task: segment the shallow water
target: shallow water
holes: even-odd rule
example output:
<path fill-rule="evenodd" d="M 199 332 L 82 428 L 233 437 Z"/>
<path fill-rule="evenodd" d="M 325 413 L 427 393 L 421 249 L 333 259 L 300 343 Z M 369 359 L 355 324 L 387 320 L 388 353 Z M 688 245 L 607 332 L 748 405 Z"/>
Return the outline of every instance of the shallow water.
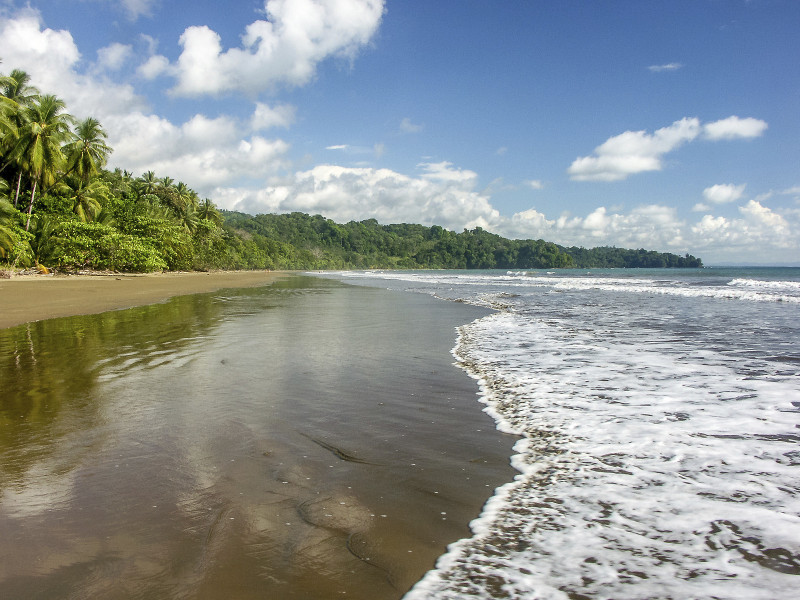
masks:
<path fill-rule="evenodd" d="M 797 598 L 800 568 L 800 269 L 708 269 L 687 271 L 647 270 L 492 272 L 343 273 L 343 279 L 497 308 L 498 312 L 463 327 L 456 353 L 463 367 L 481 382 L 484 402 L 502 430 L 521 435 L 513 460 L 520 474 L 489 502 L 470 537 L 456 544 L 406 598 L 410 600 L 481 598 L 764 598 Z"/>
<path fill-rule="evenodd" d="M 474 382 L 451 363 L 455 327 L 486 314 L 484 310 L 416 296 L 352 287 L 331 281 L 299 277 L 276 282 L 271 287 L 176 298 L 165 304 L 89 316 L 49 320 L 0 331 L 0 589 L 4 598 L 398 598 L 434 563 L 449 543 L 470 534 L 467 525 L 493 490 L 513 476 L 507 460 L 515 438 L 497 433 L 490 418 L 480 411 Z"/>

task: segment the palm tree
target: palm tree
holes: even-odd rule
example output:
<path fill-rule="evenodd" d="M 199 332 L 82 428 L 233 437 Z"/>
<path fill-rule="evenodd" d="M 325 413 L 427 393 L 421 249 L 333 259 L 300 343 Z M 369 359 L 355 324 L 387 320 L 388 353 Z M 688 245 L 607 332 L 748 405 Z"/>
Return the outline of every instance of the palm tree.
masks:
<path fill-rule="evenodd" d="M 193 234 L 196 232 L 199 221 L 200 220 L 194 207 L 190 205 L 186 205 L 178 214 L 178 219 L 180 224 L 189 234 Z"/>
<path fill-rule="evenodd" d="M 13 147 L 17 140 L 18 130 L 23 124 L 22 108 L 30 105 L 39 96 L 39 90 L 30 84 L 30 75 L 24 71 L 15 68 L 9 76 L 3 76 L 0 80 L 0 107 L 5 118 L 0 118 L 0 126 L 6 130 L 0 149 L 8 151 Z M 22 168 L 17 168 L 17 182 L 14 203 L 17 207 L 23 172 Z M 8 161 L 1 166 L 4 170 L 12 161 Z"/>
<path fill-rule="evenodd" d="M 164 188 L 168 189 L 173 187 L 173 184 L 174 180 L 167 176 L 163 178 L 158 180 L 159 185 L 163 188 Z"/>
<path fill-rule="evenodd" d="M 143 174 L 139 180 L 143 184 L 142 186 L 141 195 L 153 194 L 157 186 L 158 180 L 155 175 L 154 171 L 148 171 Z"/>
<path fill-rule="evenodd" d="M 26 232 L 29 227 L 37 186 L 45 187 L 54 183 L 56 174 L 64 159 L 61 149 L 62 143 L 70 137 L 70 125 L 74 119 L 65 112 L 65 103 L 60 99 L 52 95 L 45 95 L 24 108 L 21 112 L 23 120 L 18 139 L 10 154 L 27 173 L 31 181 L 31 195 L 27 213 Z"/>
<path fill-rule="evenodd" d="M 57 253 L 58 237 L 58 230 L 59 222 L 55 219 L 46 215 L 38 215 L 32 220 L 30 232 L 33 236 L 31 240 L 30 245 L 35 264 L 46 263 L 50 263 Z"/>
<path fill-rule="evenodd" d="M 22 70 L 14 69 L 9 76 L 3 77 L 0 83 L 0 95 L 20 106 L 25 106 L 31 104 L 40 93 L 38 89 L 30 84 L 30 75 Z"/>
<path fill-rule="evenodd" d="M 110 195 L 110 191 L 107 185 L 102 179 L 96 178 L 87 183 L 78 178 L 72 178 L 68 183 L 68 196 L 73 206 L 73 211 L 78 217 L 83 222 L 95 221 L 100 213 L 104 205 L 108 200 Z"/>
<path fill-rule="evenodd" d="M 222 221 L 221 215 L 214 204 L 210 199 L 206 198 L 199 204 L 198 211 L 198 216 L 202 219 L 211 221 L 219 225 Z"/>
<path fill-rule="evenodd" d="M 195 209 L 197 205 L 197 194 L 192 190 L 183 182 L 178 182 L 174 187 L 174 191 L 176 192 L 179 202 L 181 208 L 187 206 L 193 206 Z"/>
<path fill-rule="evenodd" d="M 75 131 L 75 140 L 65 145 L 63 151 L 67 160 L 67 172 L 76 174 L 84 184 L 88 183 L 90 178 L 100 172 L 112 150 L 105 142 L 107 134 L 96 119 L 89 117 L 77 124 Z"/>

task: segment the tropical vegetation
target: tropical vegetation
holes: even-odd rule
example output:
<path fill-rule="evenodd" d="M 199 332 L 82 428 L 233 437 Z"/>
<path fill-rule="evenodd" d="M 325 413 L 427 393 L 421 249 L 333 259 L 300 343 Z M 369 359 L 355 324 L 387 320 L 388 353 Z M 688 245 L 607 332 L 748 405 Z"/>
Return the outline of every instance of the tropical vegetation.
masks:
<path fill-rule="evenodd" d="M 0 264 L 8 268 L 32 268 L 63 271 L 96 270 L 143 272 L 169 270 L 261 269 L 436 268 L 491 269 L 595 267 L 699 267 L 702 261 L 693 257 L 641 250 L 565 248 L 543 240 L 510 240 L 478 228 L 457 233 L 438 226 L 406 224 L 381 225 L 374 219 L 338 224 L 321 216 L 301 213 L 252 215 L 218 209 L 210 199 L 202 198 L 184 183 L 149 171 L 137 177 L 126 170 L 105 168 L 112 150 L 100 121 L 90 117 L 80 120 L 69 114 L 63 100 L 32 87 L 27 72 L 16 70 L 0 77 Z"/>

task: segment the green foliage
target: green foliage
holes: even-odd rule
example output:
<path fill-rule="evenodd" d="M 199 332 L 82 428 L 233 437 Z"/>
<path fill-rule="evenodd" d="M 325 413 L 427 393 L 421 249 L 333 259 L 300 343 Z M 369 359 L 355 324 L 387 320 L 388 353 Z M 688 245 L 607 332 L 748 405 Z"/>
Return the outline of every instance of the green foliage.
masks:
<path fill-rule="evenodd" d="M 148 240 L 121 233 L 113 228 L 99 223 L 84 223 L 77 221 L 66 221 L 57 228 L 57 267 L 67 270 L 89 269 L 140 272 L 147 272 L 167 269 L 167 263 L 154 245 Z"/>
<path fill-rule="evenodd" d="M 165 269 L 172 270 L 188 270 L 192 268 L 193 258 L 192 240 L 189 234 L 179 225 L 169 220 L 141 215 L 134 215 L 120 228 L 124 233 L 141 240 L 146 245 L 154 249 L 159 255 L 164 265 L 157 270 Z"/>
<path fill-rule="evenodd" d="M 573 259 L 576 267 L 586 268 L 699 268 L 703 266 L 702 260 L 691 255 L 680 256 L 672 253 L 662 253 L 640 249 L 636 250 L 611 247 L 599 247 L 591 249 L 573 247 L 564 249 Z"/>
<path fill-rule="evenodd" d="M 571 267 L 571 258 L 554 244 L 542 241 L 522 240 L 509 240 L 479 228 L 458 234 L 436 226 L 429 227 L 413 224 L 380 225 L 375 219 L 338 224 L 319 215 L 312 216 L 302 213 L 251 216 L 222 210 L 227 227 L 235 234 L 254 242 L 264 239 L 277 240 L 295 249 L 293 253 L 285 250 L 272 261 L 280 268 L 333 269 L 360 268 L 447 268 L 451 269 L 468 268 L 481 269 L 504 268 Z"/>

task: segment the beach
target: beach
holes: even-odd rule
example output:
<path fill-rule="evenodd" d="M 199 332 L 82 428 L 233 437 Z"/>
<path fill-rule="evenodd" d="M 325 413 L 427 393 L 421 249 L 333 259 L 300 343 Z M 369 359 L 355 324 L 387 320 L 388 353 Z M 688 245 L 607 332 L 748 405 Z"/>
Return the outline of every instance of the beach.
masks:
<path fill-rule="evenodd" d="M 173 598 L 329 598 L 398 599 L 435 564 L 449 544 L 471 535 L 469 524 L 496 488 L 515 477 L 508 460 L 516 437 L 499 433 L 477 399 L 477 384 L 452 362 L 457 327 L 489 313 L 485 309 L 437 300 L 428 296 L 352 286 L 326 279 L 276 273 L 230 274 L 0 281 L 0 302 L 9 303 L 10 287 L 23 303 L 48 305 L 46 299 L 33 300 L 37 289 L 57 290 L 63 315 L 142 304 L 133 308 L 35 321 L 32 311 L 23 316 L 19 326 L 0 329 L 0 379 L 4 384 L 0 409 L 0 586 L 8 598 L 115 597 L 122 595 Z M 115 296 L 115 304 L 93 304 L 90 298 L 111 296 L 125 285 L 130 293 Z M 73 295 L 72 288 L 94 289 Z"/>
<path fill-rule="evenodd" d="M 26 275 L 0 280 L 0 329 L 31 321 L 76 315 L 91 314 L 160 302 L 179 295 L 210 292 L 227 287 L 236 288 L 266 285 L 283 275 L 279 272 L 265 271 L 217 271 L 210 272 L 86 275 Z"/>

